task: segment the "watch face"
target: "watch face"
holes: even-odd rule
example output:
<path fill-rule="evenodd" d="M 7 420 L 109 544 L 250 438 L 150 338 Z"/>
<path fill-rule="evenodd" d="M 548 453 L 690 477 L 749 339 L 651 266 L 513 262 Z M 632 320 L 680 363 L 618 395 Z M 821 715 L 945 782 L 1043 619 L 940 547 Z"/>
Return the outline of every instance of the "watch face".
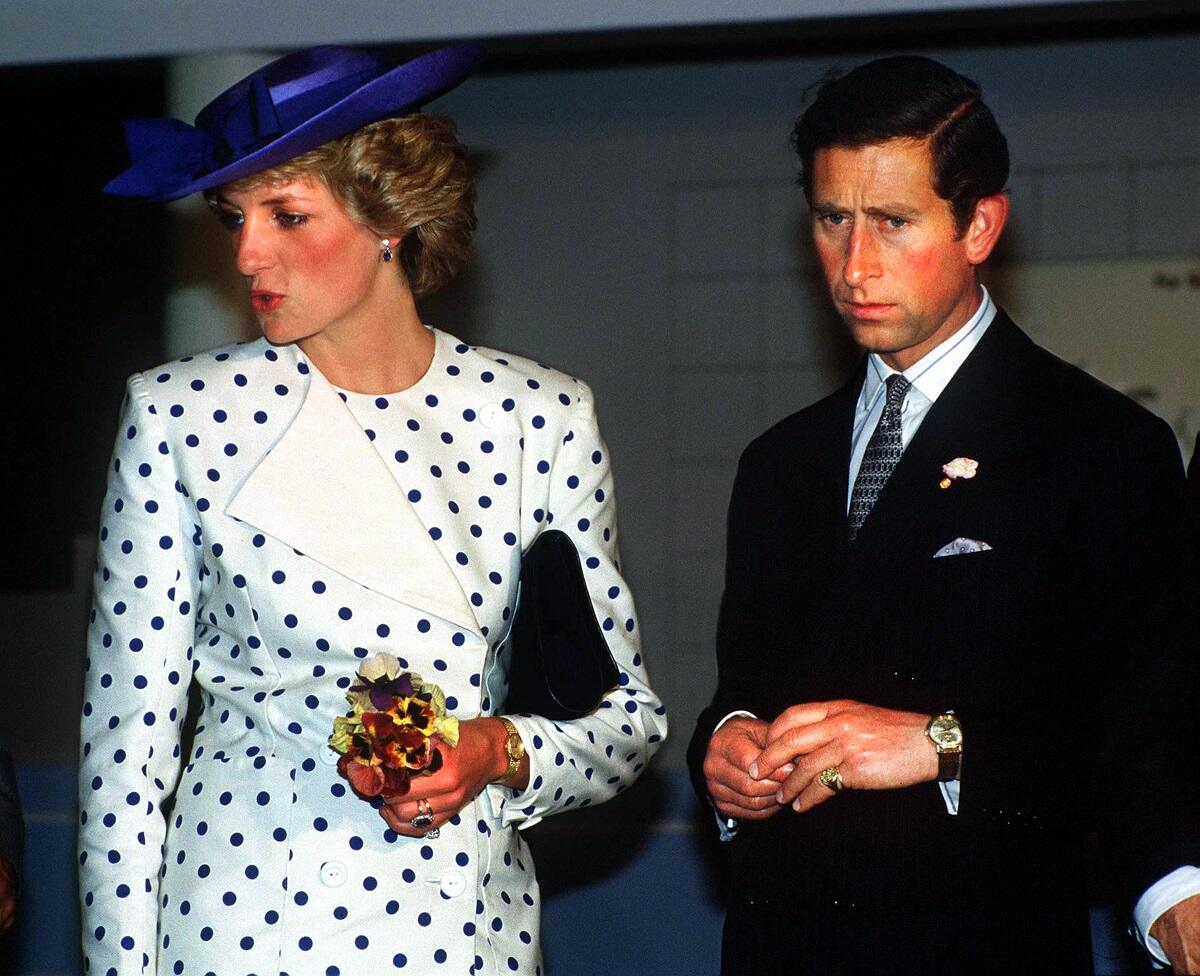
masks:
<path fill-rule="evenodd" d="M 939 716 L 933 720 L 929 727 L 929 736 L 939 749 L 951 749 L 961 746 L 963 741 L 962 729 L 957 719 L 951 716 Z"/>
<path fill-rule="evenodd" d="M 523 740 L 518 735 L 510 734 L 507 740 L 506 746 L 508 755 L 512 759 L 518 760 L 524 757 L 525 751 Z"/>

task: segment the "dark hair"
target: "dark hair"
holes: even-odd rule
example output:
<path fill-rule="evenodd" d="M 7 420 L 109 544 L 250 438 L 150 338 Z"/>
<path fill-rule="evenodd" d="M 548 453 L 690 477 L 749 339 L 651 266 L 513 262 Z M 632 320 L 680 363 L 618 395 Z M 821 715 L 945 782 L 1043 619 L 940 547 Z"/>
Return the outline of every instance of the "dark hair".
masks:
<path fill-rule="evenodd" d="M 928 139 L 933 163 L 933 186 L 938 195 L 949 202 L 960 235 L 965 232 L 980 199 L 1003 192 L 1010 170 L 1007 142 L 989 108 L 983 103 L 980 85 L 932 59 L 909 55 L 873 60 L 846 73 L 827 76 L 820 84 L 815 99 L 799 118 L 791 138 L 801 163 L 800 181 L 806 197 L 811 203 L 813 154 L 819 149 L 837 146 L 852 148 L 875 145 L 897 138 Z"/>

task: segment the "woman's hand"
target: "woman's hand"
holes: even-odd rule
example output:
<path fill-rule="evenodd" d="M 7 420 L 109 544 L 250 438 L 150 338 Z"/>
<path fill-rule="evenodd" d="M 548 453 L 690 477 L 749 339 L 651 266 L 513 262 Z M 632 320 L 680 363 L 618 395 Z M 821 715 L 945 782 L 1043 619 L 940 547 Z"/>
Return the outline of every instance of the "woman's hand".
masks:
<path fill-rule="evenodd" d="M 429 831 L 441 827 L 479 794 L 489 784 L 503 776 L 508 767 L 506 746 L 507 729 L 499 719 L 490 717 L 460 721 L 457 746 L 438 745 L 443 764 L 435 774 L 412 776 L 409 793 L 385 802 L 379 812 L 391 829 L 405 836 L 420 837 Z M 517 775 L 505 785 L 523 789 L 528 780 L 528 760 L 524 759 Z M 431 824 L 416 829 L 410 822 L 421 812 L 431 812 L 434 818 Z"/>

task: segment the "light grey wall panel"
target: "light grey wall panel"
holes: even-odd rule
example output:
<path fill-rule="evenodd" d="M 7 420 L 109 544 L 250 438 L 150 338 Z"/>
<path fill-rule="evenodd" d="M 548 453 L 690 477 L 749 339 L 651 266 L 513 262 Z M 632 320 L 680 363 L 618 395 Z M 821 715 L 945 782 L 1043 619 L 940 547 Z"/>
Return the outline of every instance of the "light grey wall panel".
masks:
<path fill-rule="evenodd" d="M 1132 226 L 1133 166 L 1109 166 L 1051 168 L 1042 171 L 1040 179 L 1041 200 L 1038 257 L 1050 260 L 1122 257 L 1132 253 Z"/>
<path fill-rule="evenodd" d="M 678 279 L 675 283 L 675 299 L 673 311 L 673 350 L 676 363 L 686 366 L 733 365 L 759 365 L 763 356 L 763 321 L 767 312 L 763 280 L 757 276 L 714 276 Z"/>
<path fill-rule="evenodd" d="M 756 369 L 720 369 L 678 372 L 674 378 L 675 397 L 671 413 L 674 421 L 672 456 L 675 460 L 735 460 L 749 439 L 759 432 L 765 419 L 760 370 Z"/>
<path fill-rule="evenodd" d="M 696 274 L 758 271 L 761 262 L 764 221 L 761 191 L 754 185 L 734 184 L 722 186 L 680 188 L 675 195 L 675 270 L 681 274 Z"/>
<path fill-rule="evenodd" d="M 797 201 L 802 201 L 802 190 L 794 178 L 784 182 L 771 182 L 763 187 L 764 200 L 765 266 L 768 271 L 790 273 L 797 269 L 816 269 L 818 265 L 812 244 L 807 209 L 797 207 Z M 794 167 L 798 173 L 798 161 Z"/>
<path fill-rule="evenodd" d="M 1196 218 L 1200 213 L 1200 157 L 1187 162 L 1170 162 L 1137 166 L 1135 172 L 1133 194 L 1133 220 L 1134 252 L 1140 256 L 1152 256 L 1182 254 L 1200 255 L 1200 225 Z"/>
<path fill-rule="evenodd" d="M 678 460 L 672 468 L 672 526 L 671 549 L 673 553 L 723 557 L 725 542 L 724 534 L 727 510 L 736 467 L 733 459 L 723 462 Z"/>

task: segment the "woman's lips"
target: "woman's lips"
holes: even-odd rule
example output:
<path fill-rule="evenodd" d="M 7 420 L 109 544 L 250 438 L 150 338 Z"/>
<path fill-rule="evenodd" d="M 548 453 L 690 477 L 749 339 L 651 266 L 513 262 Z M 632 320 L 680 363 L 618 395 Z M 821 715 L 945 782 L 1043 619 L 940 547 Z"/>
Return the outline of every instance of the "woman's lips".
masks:
<path fill-rule="evenodd" d="M 281 294 L 256 290 L 251 292 L 250 297 L 252 307 L 256 313 L 265 314 L 275 311 L 282 302 L 285 296 Z"/>

